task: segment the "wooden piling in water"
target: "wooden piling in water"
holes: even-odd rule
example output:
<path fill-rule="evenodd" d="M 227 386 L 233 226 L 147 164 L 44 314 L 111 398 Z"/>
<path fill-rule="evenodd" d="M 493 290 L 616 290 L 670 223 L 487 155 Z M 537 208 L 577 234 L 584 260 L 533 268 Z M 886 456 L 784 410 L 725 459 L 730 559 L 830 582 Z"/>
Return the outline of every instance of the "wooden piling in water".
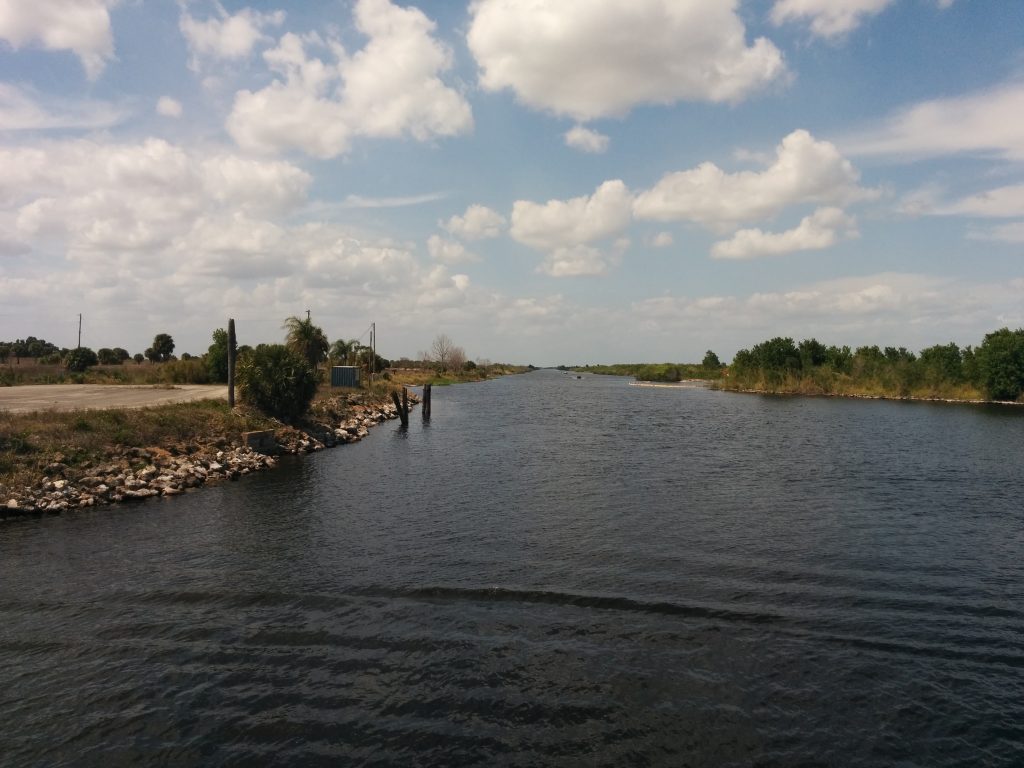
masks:
<path fill-rule="evenodd" d="M 403 387 L 403 397 L 400 399 L 397 392 L 392 391 L 391 396 L 397 411 L 402 426 L 407 427 L 408 425 L 408 409 L 407 390 Z"/>
<path fill-rule="evenodd" d="M 423 385 L 423 396 L 421 406 L 422 417 L 424 421 L 429 421 L 431 416 L 431 396 L 432 386 L 429 382 Z"/>

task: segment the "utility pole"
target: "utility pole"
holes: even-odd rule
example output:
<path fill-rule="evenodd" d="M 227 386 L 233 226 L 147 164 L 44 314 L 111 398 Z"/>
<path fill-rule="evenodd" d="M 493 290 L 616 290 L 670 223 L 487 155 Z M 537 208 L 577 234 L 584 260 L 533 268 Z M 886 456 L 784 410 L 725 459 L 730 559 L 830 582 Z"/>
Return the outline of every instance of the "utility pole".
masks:
<path fill-rule="evenodd" d="M 307 322 L 309 322 L 311 318 L 311 313 L 310 309 L 308 309 L 306 310 L 307 314 Z"/>
<path fill-rule="evenodd" d="M 81 348 L 81 339 L 82 319 L 82 315 L 83 314 L 79 313 L 78 318 L 79 319 L 78 326 L 78 339 L 77 348 Z"/>
<path fill-rule="evenodd" d="M 227 351 L 228 361 L 228 369 L 227 373 L 228 383 L 228 399 L 229 407 L 233 409 L 235 405 L 235 385 L 234 381 L 235 375 L 236 342 L 235 323 L 233 318 L 229 318 L 228 323 L 228 347 Z"/>
<path fill-rule="evenodd" d="M 376 361 L 376 345 L 375 322 L 371 322 L 371 331 L 370 336 L 371 350 L 370 375 L 371 385 L 373 382 L 375 377 Z"/>

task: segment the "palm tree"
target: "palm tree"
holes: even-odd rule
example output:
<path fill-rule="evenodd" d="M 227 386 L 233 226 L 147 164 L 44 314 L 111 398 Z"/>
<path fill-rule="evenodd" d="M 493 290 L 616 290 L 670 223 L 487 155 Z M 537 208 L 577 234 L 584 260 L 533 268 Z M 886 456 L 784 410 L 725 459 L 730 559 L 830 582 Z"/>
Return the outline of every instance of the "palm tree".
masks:
<path fill-rule="evenodd" d="M 329 354 L 330 358 L 341 363 L 345 363 L 350 353 L 352 343 L 343 339 L 337 339 L 331 346 Z"/>
<path fill-rule="evenodd" d="M 330 356 L 334 359 L 346 364 L 351 364 L 352 360 L 357 354 L 358 350 L 362 347 L 357 339 L 352 339 L 347 341 L 343 339 L 338 339 L 332 344 L 330 352 Z"/>
<path fill-rule="evenodd" d="M 286 318 L 283 328 L 287 331 L 286 346 L 300 355 L 309 362 L 314 371 L 326 356 L 329 349 L 329 343 L 323 330 L 312 323 L 310 318 L 302 320 L 294 316 Z"/>

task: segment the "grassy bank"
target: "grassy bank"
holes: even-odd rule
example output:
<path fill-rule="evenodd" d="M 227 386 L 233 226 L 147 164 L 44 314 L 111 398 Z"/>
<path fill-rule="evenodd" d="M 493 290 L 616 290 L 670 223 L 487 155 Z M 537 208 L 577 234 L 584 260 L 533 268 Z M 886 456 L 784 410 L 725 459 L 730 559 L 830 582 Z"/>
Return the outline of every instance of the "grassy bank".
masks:
<path fill-rule="evenodd" d="M 304 418 L 290 426 L 243 406 L 230 409 L 225 401 L 207 400 L 136 409 L 117 409 L 68 412 L 42 411 L 23 413 L 0 412 L 0 495 L 37 483 L 54 463 L 65 465 L 68 477 L 86 474 L 90 468 L 134 448 L 158 448 L 175 455 L 188 455 L 204 450 L 239 446 L 242 432 L 269 429 L 280 433 L 302 431 L 317 436 L 348 418 L 355 402 L 361 406 L 389 404 L 392 385 L 381 381 L 370 390 L 321 389 Z"/>
<path fill-rule="evenodd" d="M 46 467 L 56 463 L 66 464 L 73 473 L 103 461 L 115 452 L 129 448 L 158 447 L 175 452 L 192 453 L 202 444 L 237 443 L 243 431 L 274 428 L 278 423 L 257 413 L 239 409 L 232 411 L 225 402 L 210 400 L 138 409 L 120 409 L 66 412 L 45 411 L 26 413 L 0 412 L 0 491 L 33 484 L 46 473 Z"/>
<path fill-rule="evenodd" d="M 647 381 L 671 383 L 688 379 L 713 380 L 720 379 L 723 370 L 719 367 L 710 368 L 697 364 L 676 363 L 644 364 L 633 364 L 591 365 L 570 369 L 575 371 L 606 375 L 625 376 L 630 376 L 642 381 Z"/>
<path fill-rule="evenodd" d="M 738 379 L 724 378 L 711 384 L 716 388 L 727 391 L 757 392 L 775 394 L 859 397 L 899 399 L 943 400 L 971 402 L 987 401 L 986 395 L 980 388 L 968 383 L 937 383 L 908 386 L 903 383 L 877 379 L 858 380 L 850 376 L 828 371 L 821 371 L 811 375 L 791 375 L 780 378 L 749 376 Z"/>
<path fill-rule="evenodd" d="M 521 373 L 528 371 L 529 367 L 504 365 L 491 365 L 486 367 L 482 366 L 467 370 L 439 372 L 431 369 L 391 369 L 387 372 L 389 383 L 398 386 L 421 386 L 428 383 L 434 386 L 442 386 L 461 383 L 469 383 L 482 381 L 500 376 Z"/>

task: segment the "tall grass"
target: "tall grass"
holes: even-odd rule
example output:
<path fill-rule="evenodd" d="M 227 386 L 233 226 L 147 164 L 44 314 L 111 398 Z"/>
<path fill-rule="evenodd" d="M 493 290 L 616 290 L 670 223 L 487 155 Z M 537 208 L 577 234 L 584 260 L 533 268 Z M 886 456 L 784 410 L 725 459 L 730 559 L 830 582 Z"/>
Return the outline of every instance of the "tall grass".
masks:
<path fill-rule="evenodd" d="M 745 390 L 789 394 L 931 399 L 950 400 L 984 400 L 986 395 L 971 383 L 939 382 L 909 385 L 895 376 L 877 375 L 854 375 L 837 372 L 825 367 L 818 367 L 808 373 L 768 376 L 759 370 L 718 380 L 715 385 L 719 389 L 736 391 Z"/>
<path fill-rule="evenodd" d="M 141 363 L 127 362 L 121 365 L 99 365 L 88 368 L 84 373 L 67 372 L 60 364 L 48 365 L 24 362 L 19 365 L 11 361 L 0 367 L 0 386 L 36 384 L 119 384 L 146 385 L 201 384 L 211 383 L 208 371 L 202 359 L 195 358 L 188 360 L 175 360 L 162 363 Z"/>

